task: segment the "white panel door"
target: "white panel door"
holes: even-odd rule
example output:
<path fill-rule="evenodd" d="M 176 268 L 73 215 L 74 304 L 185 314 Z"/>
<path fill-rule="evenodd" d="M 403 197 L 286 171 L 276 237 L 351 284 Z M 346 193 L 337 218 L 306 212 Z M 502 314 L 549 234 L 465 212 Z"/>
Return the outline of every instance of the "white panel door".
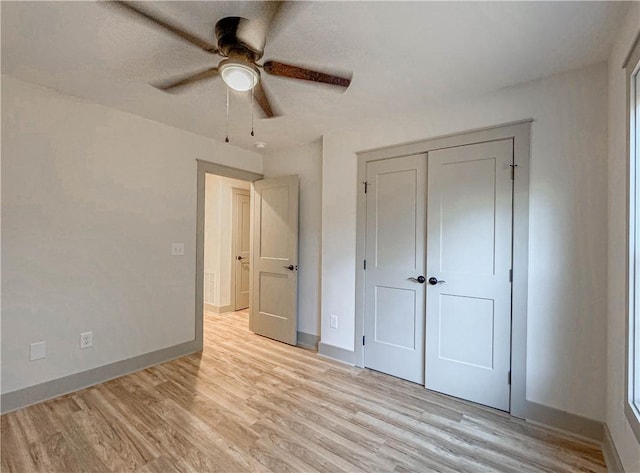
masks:
<path fill-rule="evenodd" d="M 250 292 L 249 287 L 250 277 L 250 196 L 248 191 L 241 189 L 234 189 L 233 194 L 233 242 L 234 252 L 235 310 L 240 310 L 249 307 L 249 298 Z"/>
<path fill-rule="evenodd" d="M 424 282 L 425 257 L 424 252 L 426 224 L 426 158 L 424 154 L 367 163 L 366 221 L 365 322 L 364 362 L 367 367 L 417 383 L 424 384 L 424 331 L 425 285 L 417 281 L 420 276 Z"/>
<path fill-rule="evenodd" d="M 298 232 L 298 199 L 299 187 L 297 175 L 256 181 L 253 185 L 253 214 L 252 273 L 250 316 L 250 330 L 255 333 L 293 345 L 297 344 L 297 284 Z"/>
<path fill-rule="evenodd" d="M 509 378 L 511 346 L 511 292 L 510 273 L 512 257 L 512 191 L 511 168 L 513 161 L 513 140 L 503 140 L 429 152 L 428 165 L 427 306 L 426 339 L 426 388 L 509 412 L 510 392 Z"/>

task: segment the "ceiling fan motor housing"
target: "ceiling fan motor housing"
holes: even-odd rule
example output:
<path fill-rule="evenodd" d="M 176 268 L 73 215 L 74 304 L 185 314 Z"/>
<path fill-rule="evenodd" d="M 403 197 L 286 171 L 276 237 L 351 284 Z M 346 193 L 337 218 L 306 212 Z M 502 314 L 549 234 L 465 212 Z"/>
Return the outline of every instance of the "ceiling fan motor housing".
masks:
<path fill-rule="evenodd" d="M 249 61 L 254 62 L 260 59 L 263 55 L 264 41 L 252 34 L 249 20 L 241 17 L 227 17 L 218 21 L 215 27 L 215 33 L 218 43 L 218 47 L 222 54 L 227 57 L 242 57 Z"/>

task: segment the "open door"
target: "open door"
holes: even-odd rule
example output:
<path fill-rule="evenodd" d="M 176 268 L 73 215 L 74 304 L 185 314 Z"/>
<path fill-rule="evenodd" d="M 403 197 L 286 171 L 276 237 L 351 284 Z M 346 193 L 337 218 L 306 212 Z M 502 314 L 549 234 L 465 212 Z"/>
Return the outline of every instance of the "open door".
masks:
<path fill-rule="evenodd" d="M 298 233 L 298 199 L 299 189 L 298 176 L 288 176 L 257 181 L 253 185 L 253 205 L 252 262 L 250 318 L 249 328 L 254 333 L 292 345 L 297 345 L 297 285 Z"/>

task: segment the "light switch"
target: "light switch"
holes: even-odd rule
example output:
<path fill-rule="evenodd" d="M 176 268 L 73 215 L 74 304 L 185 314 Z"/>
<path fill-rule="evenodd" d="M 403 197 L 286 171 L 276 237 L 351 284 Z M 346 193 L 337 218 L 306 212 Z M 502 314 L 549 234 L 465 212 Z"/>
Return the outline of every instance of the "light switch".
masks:
<path fill-rule="evenodd" d="M 171 255 L 176 256 L 183 256 L 184 254 L 184 243 L 172 243 L 171 251 Z"/>
<path fill-rule="evenodd" d="M 35 342 L 30 345 L 30 361 L 46 358 L 46 341 L 41 341 L 39 342 Z"/>

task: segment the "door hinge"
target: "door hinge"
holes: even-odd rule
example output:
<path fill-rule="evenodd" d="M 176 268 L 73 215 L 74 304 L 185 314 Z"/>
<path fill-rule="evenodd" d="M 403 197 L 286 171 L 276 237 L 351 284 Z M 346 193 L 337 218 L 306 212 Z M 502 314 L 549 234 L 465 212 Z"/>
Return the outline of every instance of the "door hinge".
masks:
<path fill-rule="evenodd" d="M 509 282 L 513 282 L 513 269 L 510 269 L 509 272 Z"/>
<path fill-rule="evenodd" d="M 515 180 L 515 168 L 519 165 L 517 164 L 510 164 L 511 172 L 511 180 Z"/>
<path fill-rule="evenodd" d="M 511 385 L 511 371 L 509 371 L 508 374 L 508 384 Z"/>
<path fill-rule="evenodd" d="M 362 341 L 363 347 L 365 344 L 365 337 L 363 334 Z"/>
<path fill-rule="evenodd" d="M 368 181 L 364 181 L 362 182 L 364 185 L 364 193 L 366 194 L 368 191 L 368 185 L 369 185 Z"/>
<path fill-rule="evenodd" d="M 366 270 L 367 266 L 367 264 L 366 259 L 364 260 L 363 269 Z"/>

